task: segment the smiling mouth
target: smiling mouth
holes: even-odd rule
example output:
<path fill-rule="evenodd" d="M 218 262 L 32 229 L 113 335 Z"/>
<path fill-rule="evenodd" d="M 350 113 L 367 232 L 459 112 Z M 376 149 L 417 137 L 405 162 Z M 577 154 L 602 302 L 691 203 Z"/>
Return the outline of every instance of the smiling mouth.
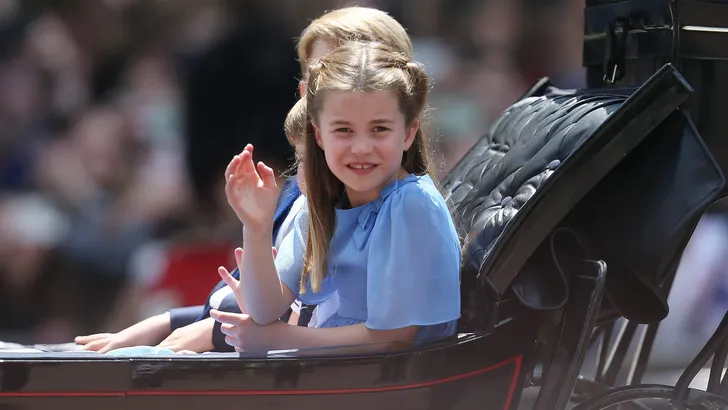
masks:
<path fill-rule="evenodd" d="M 373 168 L 377 165 L 375 164 L 348 164 L 347 167 L 348 167 L 355 170 L 368 170 Z"/>
<path fill-rule="evenodd" d="M 361 176 L 369 175 L 378 165 L 369 163 L 361 164 L 360 162 L 355 164 L 347 164 L 347 167 L 351 173 Z"/>

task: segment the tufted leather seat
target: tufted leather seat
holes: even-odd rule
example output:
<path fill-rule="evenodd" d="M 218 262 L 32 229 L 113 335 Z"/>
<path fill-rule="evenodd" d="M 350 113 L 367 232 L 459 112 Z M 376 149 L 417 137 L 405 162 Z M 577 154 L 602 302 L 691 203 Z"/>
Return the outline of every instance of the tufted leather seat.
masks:
<path fill-rule="evenodd" d="M 668 64 L 637 90 L 602 90 L 564 91 L 544 82 L 503 112 L 487 134 L 481 138 L 454 168 L 441 185 L 463 242 L 462 288 L 463 306 L 461 330 L 491 328 L 498 319 L 497 302 L 513 297 L 531 309 L 548 310 L 561 308 L 568 297 L 567 279 L 536 250 L 548 245 L 546 239 L 564 220 L 574 222 L 568 226 L 583 237 L 591 258 L 621 265 L 624 248 L 604 246 L 613 238 L 622 238 L 630 231 L 623 221 L 630 221 L 638 230 L 640 221 L 629 219 L 629 206 L 620 208 L 620 213 L 609 216 L 608 198 L 599 192 L 609 192 L 613 200 L 623 204 L 630 199 L 615 191 L 614 183 L 630 176 L 620 175 L 619 164 L 629 156 L 632 163 L 642 161 L 628 154 L 644 141 L 664 121 L 689 97 L 692 91 L 677 72 Z M 708 152 L 697 147 L 689 154 L 703 166 L 702 172 L 693 172 L 687 167 L 680 168 L 685 181 L 703 178 L 698 199 L 670 214 L 669 223 L 683 223 L 676 215 L 699 214 L 714 197 L 714 187 L 723 185 L 723 178 Z M 619 233 L 602 224 L 585 223 L 593 220 L 621 221 Z M 661 220 L 653 218 L 645 227 L 655 231 Z M 649 170 L 642 166 L 641 179 L 649 183 Z M 652 251 L 663 250 L 670 240 L 658 242 Z M 581 203 L 586 196 L 588 205 L 599 210 L 591 213 Z M 619 284 L 611 283 L 610 292 L 620 292 Z M 637 206 L 641 215 L 649 216 L 649 209 Z M 683 249 L 670 242 L 672 254 Z M 622 314 L 629 315 L 627 304 L 621 303 Z M 658 303 L 666 307 L 663 296 L 657 295 Z M 646 287 L 654 294 L 659 285 Z M 602 179 L 612 181 L 602 189 Z M 615 276 L 624 279 L 627 269 Z M 666 160 L 679 160 L 679 155 L 673 155 Z M 680 145 L 681 138 L 673 138 L 673 143 Z M 665 278 L 663 266 L 661 273 L 652 275 Z M 651 207 L 659 205 L 653 200 L 649 200 Z M 633 182 L 630 189 L 634 189 L 640 182 Z M 639 155 L 651 155 L 643 149 Z M 661 186 L 662 192 L 667 192 L 669 187 Z M 658 306 L 656 315 L 663 314 Z"/>

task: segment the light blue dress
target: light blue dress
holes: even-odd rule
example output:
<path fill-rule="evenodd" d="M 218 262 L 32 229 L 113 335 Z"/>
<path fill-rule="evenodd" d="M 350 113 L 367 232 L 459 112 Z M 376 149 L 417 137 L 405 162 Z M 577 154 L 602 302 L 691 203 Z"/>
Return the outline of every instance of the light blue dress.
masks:
<path fill-rule="evenodd" d="M 276 260 L 276 267 L 282 280 L 303 303 L 317 304 L 327 299 L 334 291 L 338 291 L 340 302 L 338 311 L 326 320 L 320 327 L 337 327 L 363 323 L 370 329 L 387 330 L 415 325 L 420 327 L 415 340 L 417 344 L 454 334 L 460 313 L 460 243 L 446 203 L 430 177 L 410 175 L 384 186 L 377 200 L 355 208 L 345 209 L 337 206 L 335 229 L 329 252 L 329 269 L 319 292 L 313 292 L 307 282 L 307 292 L 299 295 L 299 289 L 307 230 L 308 210 L 303 210 L 294 221 L 295 228 L 282 242 Z"/>

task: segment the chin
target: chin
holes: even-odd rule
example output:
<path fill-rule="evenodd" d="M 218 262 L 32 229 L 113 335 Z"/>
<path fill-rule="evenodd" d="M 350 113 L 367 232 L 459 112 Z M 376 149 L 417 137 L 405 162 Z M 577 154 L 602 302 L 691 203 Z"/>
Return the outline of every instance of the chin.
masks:
<path fill-rule="evenodd" d="M 353 184 L 351 185 L 347 185 L 351 191 L 358 193 L 367 193 L 376 190 L 377 186 L 378 185 L 365 184 L 367 185 L 359 184 Z"/>
<path fill-rule="evenodd" d="M 365 203 L 377 198 L 382 185 L 375 183 L 362 183 L 360 180 L 359 183 L 346 184 L 348 192 L 357 194 L 355 195 L 360 199 L 366 199 Z"/>

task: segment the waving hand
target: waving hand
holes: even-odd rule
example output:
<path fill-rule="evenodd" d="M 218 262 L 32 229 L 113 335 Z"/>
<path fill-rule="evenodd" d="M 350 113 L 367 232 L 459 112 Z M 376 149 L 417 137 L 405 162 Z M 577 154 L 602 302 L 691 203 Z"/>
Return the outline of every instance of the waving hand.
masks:
<path fill-rule="evenodd" d="M 229 164 L 225 173 L 226 182 L 225 191 L 229 204 L 240 220 L 245 226 L 257 231 L 271 229 L 277 198 L 277 187 L 273 170 L 262 162 L 258 162 L 257 167 L 253 162 L 252 156 L 253 152 L 253 146 L 248 144 L 241 154 L 235 156 Z"/>

